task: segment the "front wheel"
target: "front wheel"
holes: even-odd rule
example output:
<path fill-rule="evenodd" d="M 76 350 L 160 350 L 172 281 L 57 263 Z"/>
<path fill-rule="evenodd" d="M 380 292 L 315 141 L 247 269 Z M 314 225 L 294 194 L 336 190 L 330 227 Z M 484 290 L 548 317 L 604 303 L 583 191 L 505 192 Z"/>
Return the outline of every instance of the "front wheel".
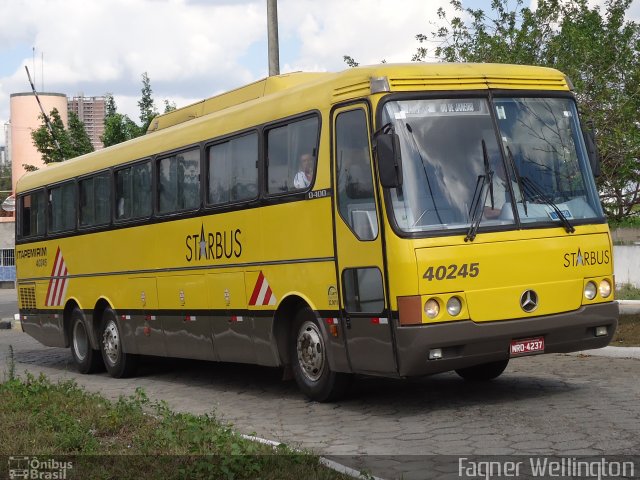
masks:
<path fill-rule="evenodd" d="M 508 365 L 509 360 L 507 359 L 468 367 L 455 370 L 459 376 L 468 381 L 488 381 L 496 378 L 502 374 Z"/>
<path fill-rule="evenodd" d="M 309 308 L 304 308 L 298 312 L 293 323 L 291 350 L 291 358 L 293 375 L 301 391 L 312 400 L 323 402 L 333 401 L 344 395 L 350 382 L 350 375 L 332 371 L 328 362 L 325 342 L 321 329 L 315 316 Z"/>
<path fill-rule="evenodd" d="M 99 351 L 92 349 L 84 315 L 78 307 L 75 307 L 71 314 L 71 339 L 70 343 L 72 356 L 79 372 L 83 374 L 89 374 L 100 370 L 104 367 L 101 356 Z"/>
<path fill-rule="evenodd" d="M 132 375 L 135 371 L 137 356 L 125 353 L 122 347 L 122 336 L 118 324 L 116 314 L 111 308 L 107 308 L 103 313 L 101 329 L 100 343 L 103 360 L 108 372 L 112 377 L 119 378 L 124 378 Z"/>

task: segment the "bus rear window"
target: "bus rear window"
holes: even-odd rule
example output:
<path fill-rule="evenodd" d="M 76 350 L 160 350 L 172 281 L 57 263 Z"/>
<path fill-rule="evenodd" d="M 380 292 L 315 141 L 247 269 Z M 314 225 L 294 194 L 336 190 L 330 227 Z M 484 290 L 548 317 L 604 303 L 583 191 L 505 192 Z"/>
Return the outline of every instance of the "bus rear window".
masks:
<path fill-rule="evenodd" d="M 21 238 L 41 236 L 45 234 L 45 224 L 46 208 L 45 195 L 44 190 L 21 196 L 18 204 L 19 212 L 18 216 L 19 226 L 18 233 Z"/>

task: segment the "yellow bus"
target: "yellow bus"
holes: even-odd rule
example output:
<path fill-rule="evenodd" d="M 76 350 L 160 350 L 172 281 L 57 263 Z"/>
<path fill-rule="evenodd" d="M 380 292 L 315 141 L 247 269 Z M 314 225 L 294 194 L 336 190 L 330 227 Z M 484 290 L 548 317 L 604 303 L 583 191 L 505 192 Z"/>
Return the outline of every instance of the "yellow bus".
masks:
<path fill-rule="evenodd" d="M 617 325 L 618 310 L 613 298 L 612 245 L 594 181 L 599 162 L 589 134 L 582 129 L 570 81 L 558 70 L 516 65 L 416 63 L 355 68 L 337 73 L 294 73 L 272 77 L 157 117 L 143 137 L 30 173 L 18 181 L 16 236 L 17 288 L 23 330 L 47 346 L 69 347 L 80 372 L 89 373 L 104 367 L 114 377 L 132 376 L 138 357 L 148 355 L 247 363 L 284 368 L 309 398 L 322 402 L 340 398 L 354 373 L 404 378 L 454 370 L 466 380 L 482 381 L 499 376 L 513 357 L 596 348 L 608 345 Z"/>

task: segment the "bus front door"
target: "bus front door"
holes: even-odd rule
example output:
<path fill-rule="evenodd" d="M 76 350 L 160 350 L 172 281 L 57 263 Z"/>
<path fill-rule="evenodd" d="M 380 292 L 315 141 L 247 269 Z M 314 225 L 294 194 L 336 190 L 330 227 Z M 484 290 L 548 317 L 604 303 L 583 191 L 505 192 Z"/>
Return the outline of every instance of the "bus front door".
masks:
<path fill-rule="evenodd" d="M 343 329 L 345 333 L 349 360 L 352 370 L 356 372 L 389 373 L 397 371 L 395 361 L 392 339 L 391 324 L 386 303 L 382 242 L 380 230 L 380 215 L 377 204 L 373 176 L 367 105 L 363 104 L 352 105 L 335 110 L 333 117 L 334 144 L 333 155 L 334 166 L 336 219 L 335 238 L 337 253 L 337 267 L 341 292 L 341 304 Z"/>

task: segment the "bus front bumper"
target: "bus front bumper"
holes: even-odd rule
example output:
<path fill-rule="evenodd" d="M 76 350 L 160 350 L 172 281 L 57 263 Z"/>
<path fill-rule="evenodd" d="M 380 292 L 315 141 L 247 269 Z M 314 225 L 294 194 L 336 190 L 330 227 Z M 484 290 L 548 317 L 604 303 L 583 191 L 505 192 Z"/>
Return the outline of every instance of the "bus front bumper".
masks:
<path fill-rule="evenodd" d="M 400 376 L 417 376 L 443 372 L 485 363 L 508 359 L 510 355 L 510 345 L 513 340 L 544 337 L 544 353 L 562 353 L 600 348 L 609 344 L 617 327 L 619 313 L 617 301 L 616 302 L 584 306 L 575 311 L 559 314 L 521 319 L 478 323 L 469 320 L 427 325 L 409 326 L 397 326 L 396 331 L 397 352 Z M 433 349 L 441 349 L 441 358 L 430 360 L 429 355 Z M 595 336 L 596 327 L 607 326 L 607 335 Z"/>

